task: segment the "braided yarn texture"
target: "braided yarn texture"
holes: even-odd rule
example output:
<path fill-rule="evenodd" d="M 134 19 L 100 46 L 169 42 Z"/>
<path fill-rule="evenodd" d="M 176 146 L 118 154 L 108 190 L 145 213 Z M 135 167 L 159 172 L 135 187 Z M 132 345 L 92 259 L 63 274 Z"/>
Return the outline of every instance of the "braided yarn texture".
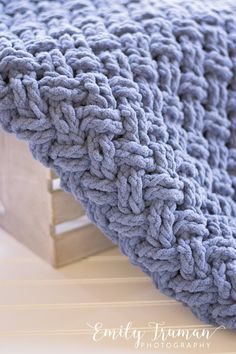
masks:
<path fill-rule="evenodd" d="M 61 186 L 83 204 L 90 218 L 128 257 L 131 263 L 139 267 L 152 278 L 157 289 L 188 306 L 196 316 L 204 322 L 236 329 L 236 6 L 235 1 L 187 0 L 62 0 L 43 1 L 35 0 L 0 0 L 0 122 L 3 129 L 27 141 L 33 157 L 54 170 L 61 179 Z"/>

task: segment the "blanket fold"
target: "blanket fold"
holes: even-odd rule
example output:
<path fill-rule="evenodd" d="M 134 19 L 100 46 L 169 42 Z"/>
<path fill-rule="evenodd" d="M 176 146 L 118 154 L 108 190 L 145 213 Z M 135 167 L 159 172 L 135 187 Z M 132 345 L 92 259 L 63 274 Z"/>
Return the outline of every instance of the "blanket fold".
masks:
<path fill-rule="evenodd" d="M 235 1 L 187 0 L 56 0 L 49 1 L 29 0 L 0 0 L 0 123 L 3 129 L 27 141 L 34 158 L 56 171 L 61 180 L 61 186 L 83 204 L 91 220 L 128 256 L 131 263 L 138 266 L 153 279 L 156 286 L 164 293 L 187 305 L 197 317 L 208 323 L 221 325 L 236 329 L 236 8 Z"/>

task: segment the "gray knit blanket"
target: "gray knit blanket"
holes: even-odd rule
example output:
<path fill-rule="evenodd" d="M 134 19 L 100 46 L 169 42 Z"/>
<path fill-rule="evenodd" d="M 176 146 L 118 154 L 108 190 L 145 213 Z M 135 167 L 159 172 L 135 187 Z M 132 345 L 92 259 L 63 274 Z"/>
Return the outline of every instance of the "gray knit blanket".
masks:
<path fill-rule="evenodd" d="M 236 329 L 236 1 L 190 0 L 56 0 L 49 1 L 29 0 L 0 0 L 0 122 L 3 129 L 27 141 L 34 158 L 55 171 L 61 179 L 61 186 L 82 203 L 91 219 L 128 257 L 131 263 L 138 266 L 151 277 L 159 290 L 188 306 L 197 317 L 208 323 Z"/>

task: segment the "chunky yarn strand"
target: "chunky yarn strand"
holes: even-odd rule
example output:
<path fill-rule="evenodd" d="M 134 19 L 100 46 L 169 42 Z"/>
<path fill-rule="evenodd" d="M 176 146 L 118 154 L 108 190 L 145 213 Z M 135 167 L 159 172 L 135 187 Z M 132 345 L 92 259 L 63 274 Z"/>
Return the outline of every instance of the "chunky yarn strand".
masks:
<path fill-rule="evenodd" d="M 235 1 L 199 0 L 58 0 L 45 1 L 33 0 L 0 0 L 0 122 L 3 129 L 27 141 L 34 157 L 46 166 L 54 169 L 61 179 L 62 188 L 69 192 L 83 204 L 91 220 L 128 256 L 131 263 L 138 266 L 151 277 L 160 291 L 187 305 L 198 318 L 208 323 L 224 325 L 236 329 L 236 8 Z"/>

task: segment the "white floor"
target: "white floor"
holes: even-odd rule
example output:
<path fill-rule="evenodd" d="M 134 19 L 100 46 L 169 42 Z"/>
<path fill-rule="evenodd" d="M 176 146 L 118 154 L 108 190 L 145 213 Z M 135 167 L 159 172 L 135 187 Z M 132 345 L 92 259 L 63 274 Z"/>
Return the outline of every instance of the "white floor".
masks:
<path fill-rule="evenodd" d="M 236 333 L 222 329 L 217 330 L 198 321 L 187 308 L 159 293 L 149 279 L 138 269 L 129 264 L 125 257 L 115 248 L 58 270 L 54 269 L 0 229 L 0 354 L 41 354 L 120 353 L 209 353 L 236 353 Z M 153 328 L 150 322 L 162 324 L 158 327 L 162 333 L 169 333 L 168 330 L 181 328 L 191 333 L 205 329 L 212 335 L 210 339 L 203 337 L 198 341 L 195 336 L 188 340 L 181 338 L 173 338 L 171 334 L 167 339 L 159 338 L 153 341 Z M 100 323 L 102 327 L 97 334 L 92 327 Z M 126 329 L 130 321 L 130 328 L 124 336 L 124 331 L 117 332 L 122 327 Z M 140 333 L 144 333 L 141 342 L 137 341 Z M 116 329 L 117 336 L 112 339 L 113 330 Z M 106 328 L 111 332 L 102 332 Z M 141 344 L 136 348 L 137 343 Z"/>

